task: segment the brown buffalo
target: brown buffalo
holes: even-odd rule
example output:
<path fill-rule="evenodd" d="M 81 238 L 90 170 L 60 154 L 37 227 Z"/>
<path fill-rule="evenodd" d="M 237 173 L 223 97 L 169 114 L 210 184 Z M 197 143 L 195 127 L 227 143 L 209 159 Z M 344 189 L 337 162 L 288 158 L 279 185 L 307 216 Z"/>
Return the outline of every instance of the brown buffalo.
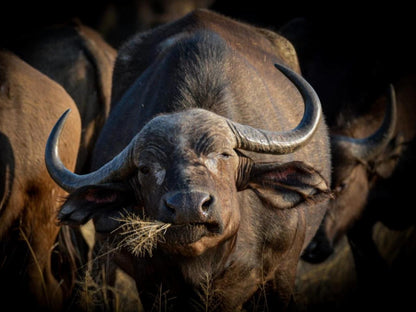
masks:
<path fill-rule="evenodd" d="M 49 172 L 55 181 L 70 194 L 60 210 L 59 218 L 64 224 L 79 225 L 92 218 L 97 232 L 110 234 L 114 247 L 113 260 L 135 280 L 145 310 L 149 310 L 156 304 L 170 310 L 194 310 L 231 311 L 262 306 L 256 297 L 272 309 L 287 307 L 291 299 L 299 257 L 315 233 L 326 211 L 330 177 L 329 140 L 318 97 L 308 83 L 300 76 L 296 53 L 287 40 L 273 32 L 244 24 L 206 10 L 198 10 L 175 22 L 135 36 L 120 48 L 114 71 L 112 95 L 113 108 L 96 144 L 93 161 L 94 172 L 83 175 L 73 174 L 62 165 L 55 146 L 67 114 L 63 115 L 52 132 L 46 148 L 46 159 Z M 157 299 L 164 295 L 167 301 Z"/>
<path fill-rule="evenodd" d="M 60 310 L 64 300 L 68 295 L 73 283 L 71 271 L 56 271 L 61 263 L 59 259 L 52 261 L 62 246 L 55 246 L 60 228 L 56 219 L 59 205 L 66 193 L 53 182 L 47 171 L 44 160 L 44 146 L 54 122 L 64 109 L 71 108 L 73 112 L 59 147 L 63 156 L 63 161 L 68 168 L 74 169 L 80 140 L 80 120 L 75 103 L 62 87 L 26 63 L 10 52 L 4 50 L 0 52 L 0 223 L 0 299 L 2 307 L 7 307 L 19 310 L 26 309 L 35 310 Z"/>

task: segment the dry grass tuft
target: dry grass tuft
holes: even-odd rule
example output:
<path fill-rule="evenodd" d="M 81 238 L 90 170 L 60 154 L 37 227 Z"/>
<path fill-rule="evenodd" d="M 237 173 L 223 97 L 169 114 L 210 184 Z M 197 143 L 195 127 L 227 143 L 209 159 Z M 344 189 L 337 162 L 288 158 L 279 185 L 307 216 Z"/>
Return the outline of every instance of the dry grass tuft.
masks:
<path fill-rule="evenodd" d="M 143 308 L 140 299 L 136 290 L 134 282 L 130 281 L 128 277 L 124 273 L 117 270 L 116 284 L 113 286 L 107 285 L 105 277 L 106 276 L 105 267 L 102 267 L 97 276 L 93 277 L 91 272 L 89 269 L 85 274 L 84 279 L 77 282 L 79 286 L 78 295 L 78 306 L 82 307 L 82 311 L 86 312 L 103 311 L 126 312 L 143 312 Z"/>
<path fill-rule="evenodd" d="M 146 220 L 145 218 L 141 219 L 136 215 L 132 214 L 127 214 L 116 220 L 122 223 L 117 230 L 116 230 L 119 236 L 124 237 L 118 243 L 118 248 L 126 247 L 136 256 L 142 257 L 146 255 L 152 256 L 154 250 L 157 246 L 157 242 L 164 242 L 164 235 L 171 224 L 158 221 Z"/>
<path fill-rule="evenodd" d="M 39 274 L 42 288 L 43 294 L 47 303 L 50 304 L 50 300 L 49 295 L 47 289 L 45 278 L 43 274 L 43 271 L 39 263 L 38 257 L 33 249 L 31 244 L 28 238 L 23 229 L 19 226 L 19 230 L 20 234 L 27 245 L 28 248 L 33 259 L 35 265 Z"/>
<path fill-rule="evenodd" d="M 93 311 L 98 307 L 103 307 L 109 309 L 110 307 L 106 296 L 109 289 L 107 289 L 107 285 L 105 284 L 105 280 L 102 282 L 100 277 L 99 279 L 101 283 L 100 284 L 91 276 L 91 272 L 87 269 L 83 280 L 77 281 L 77 283 L 80 287 L 79 294 L 79 302 L 80 306 L 84 308 L 86 312 Z"/>
<path fill-rule="evenodd" d="M 216 308 L 217 307 L 217 303 L 215 300 L 216 296 L 215 295 L 215 290 L 213 290 L 213 283 L 212 276 L 209 272 L 204 272 L 204 278 L 200 286 L 201 286 L 201 290 L 198 294 L 199 296 L 200 302 L 198 306 L 198 311 L 201 311 L 208 312 Z"/>

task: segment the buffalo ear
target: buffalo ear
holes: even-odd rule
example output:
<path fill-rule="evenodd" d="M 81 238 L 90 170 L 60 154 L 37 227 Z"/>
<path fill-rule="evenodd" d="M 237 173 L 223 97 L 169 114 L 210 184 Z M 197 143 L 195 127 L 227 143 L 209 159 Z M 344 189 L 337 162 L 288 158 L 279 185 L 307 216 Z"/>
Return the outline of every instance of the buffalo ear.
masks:
<path fill-rule="evenodd" d="M 76 226 L 84 224 L 90 219 L 94 219 L 95 231 L 103 233 L 108 233 L 116 229 L 121 224 L 118 220 L 122 214 L 126 214 L 135 206 L 137 206 L 132 190 L 124 186 L 117 184 L 104 184 L 102 185 L 91 185 L 82 187 L 76 190 L 67 197 L 58 214 L 58 219 L 61 224 Z"/>
<path fill-rule="evenodd" d="M 329 198 L 331 193 L 328 184 L 321 174 L 311 167 L 299 161 L 295 161 L 284 164 L 272 163 L 255 163 L 251 170 L 249 180 L 246 187 L 251 189 L 266 203 L 276 208 L 282 209 L 291 208 L 303 202 L 317 202 Z"/>

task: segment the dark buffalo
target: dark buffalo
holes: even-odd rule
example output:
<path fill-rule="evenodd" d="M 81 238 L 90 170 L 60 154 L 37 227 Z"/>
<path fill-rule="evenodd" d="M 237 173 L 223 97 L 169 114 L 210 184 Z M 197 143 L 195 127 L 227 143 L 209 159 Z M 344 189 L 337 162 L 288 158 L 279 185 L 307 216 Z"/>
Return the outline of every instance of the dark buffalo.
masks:
<path fill-rule="evenodd" d="M 332 266 L 341 256 L 332 253 L 344 247 L 337 244 L 344 243 L 347 236 L 354 259 L 354 271 L 350 274 L 357 274 L 358 286 L 350 289 L 358 290 L 362 297 L 374 310 L 376 306 L 386 308 L 387 303 L 396 304 L 397 298 L 403 299 L 404 288 L 396 277 L 401 276 L 394 262 L 410 263 L 400 258 L 386 257 L 385 249 L 399 256 L 407 247 L 409 255 L 415 253 L 412 241 L 403 234 L 400 244 L 392 233 L 386 234 L 381 238 L 377 229 L 382 225 L 391 230 L 411 230 L 415 223 L 415 211 L 409 206 L 408 199 L 413 187 L 407 183 L 416 172 L 413 160 L 416 128 L 414 122 L 416 115 L 415 105 L 416 95 L 414 91 L 415 75 L 414 55 L 406 49 L 397 50 L 395 44 L 385 45 L 385 38 L 389 37 L 389 32 L 382 32 L 383 39 L 378 42 L 379 35 L 368 36 L 364 29 L 362 33 L 350 29 L 339 32 L 333 40 L 329 40 L 328 35 L 339 31 L 335 27 L 329 31 L 322 26 L 298 19 L 282 29 L 282 33 L 288 37 L 298 49 L 303 73 L 319 93 L 330 130 L 333 173 L 331 186 L 334 192 L 334 199 L 330 201 L 330 207 L 321 228 L 304 253 L 302 258 L 309 262 Z M 416 276 L 412 265 L 398 265 L 411 276 Z M 397 246 L 395 250 L 386 248 L 390 239 Z M 398 40 L 403 34 L 400 29 L 391 39 Z M 392 84 L 389 91 L 385 92 L 388 82 Z"/>
<path fill-rule="evenodd" d="M 76 106 L 72 99 L 61 86 L 11 53 L 3 50 L 0 54 L 0 224 L 0 299 L 2 307 L 18 310 L 29 309 L 33 311 L 60 310 L 71 289 L 73 282 L 71 267 L 59 267 L 64 264 L 61 257 L 55 258 L 57 253 L 61 255 L 60 251 L 64 246 L 55 246 L 60 228 L 57 222 L 57 212 L 62 199 L 67 194 L 53 182 L 47 171 L 44 160 L 44 147 L 51 128 L 63 109 L 71 108 L 74 112 L 68 121 L 68 127 L 64 133 L 59 147 L 63 156 L 63 161 L 68 168 L 74 169 L 79 145 L 81 125 Z"/>
<path fill-rule="evenodd" d="M 110 108 L 111 81 L 114 64 L 117 53 L 115 49 L 105 42 L 99 33 L 77 21 L 36 29 L 34 32 L 29 31 L 15 39 L 14 43 L 10 48 L 16 54 L 25 61 L 60 84 L 74 100 L 80 113 L 82 121 L 82 129 L 81 146 L 77 162 L 76 172 L 83 173 L 89 171 L 92 151 L 97 137 L 109 114 Z"/>
<path fill-rule="evenodd" d="M 234 311 L 242 308 L 244 304 L 259 307 L 259 302 L 249 300 L 255 295 L 262 296 L 272 293 L 264 304 L 274 308 L 287 306 L 291 299 L 299 257 L 315 233 L 326 211 L 329 194 L 330 168 L 329 140 L 318 97 L 314 91 L 300 75 L 295 51 L 287 40 L 273 32 L 244 24 L 206 10 L 198 10 L 177 21 L 138 35 L 123 45 L 119 52 L 114 71 L 112 97 L 113 108 L 96 144 L 93 162 L 94 171 L 85 175 L 73 174 L 61 164 L 55 147 L 67 113 L 60 119 L 50 136 L 46 151 L 46 161 L 51 175 L 60 186 L 71 193 L 60 210 L 60 219 L 64 224 L 79 225 L 93 218 L 97 233 L 111 233 L 116 250 L 112 259 L 135 280 L 145 311 L 153 306 L 166 304 L 169 309 Z M 153 237 L 153 241 L 142 241 L 143 233 L 146 238 Z M 166 302 L 156 299 L 165 296 Z"/>
<path fill-rule="evenodd" d="M 331 177 L 335 198 L 332 202 L 321 234 L 305 254 L 306 260 L 319 262 L 324 260 L 332 253 L 332 247 L 362 216 L 368 202 L 378 203 L 374 211 L 378 218 L 397 228 L 393 223 L 401 223 L 397 218 L 408 224 L 410 220 L 401 213 L 392 214 L 380 207 L 386 207 L 385 199 L 395 197 L 395 202 L 404 200 L 402 195 L 396 197 L 391 194 L 399 195 L 398 188 L 403 189 L 399 176 L 395 172 L 405 171 L 399 168 L 405 166 L 408 172 L 413 172 L 413 166 L 407 159 L 412 153 L 412 144 L 416 131 L 413 122 L 416 112 L 413 107 L 416 98 L 410 87 L 415 80 L 410 62 L 405 69 L 391 70 L 392 65 L 384 60 L 382 55 L 371 50 L 359 56 L 351 57 L 353 47 L 335 41 L 343 50 L 330 47 L 326 42 L 325 32 L 317 26 L 304 20 L 295 20 L 282 29 L 282 33 L 291 39 L 300 52 L 304 74 L 320 92 L 323 109 L 330 127 L 333 172 Z M 376 190 L 388 182 L 392 188 L 386 192 Z M 387 81 L 394 83 L 386 93 Z M 335 50 L 339 53 L 331 56 Z M 385 202 L 380 206 L 380 200 Z"/>
<path fill-rule="evenodd" d="M 391 86 L 389 98 L 384 97 L 375 103 L 369 113 L 362 116 L 350 115 L 346 112 L 339 118 L 341 126 L 331 128 L 331 146 L 333 170 L 332 179 L 334 194 L 334 198 L 330 203 L 330 207 L 322 227 L 304 254 L 305 259 L 312 262 L 322 262 L 333 252 L 333 246 L 362 218 L 370 192 L 380 179 L 388 178 L 394 170 L 403 148 L 403 140 L 396 130 L 397 111 L 396 96 L 393 86 Z M 385 108 L 385 117 L 381 116 L 383 112 L 380 107 Z M 369 131 L 374 132 L 369 135 Z M 361 237 L 361 241 L 365 238 Z"/>
<path fill-rule="evenodd" d="M 331 141 L 332 151 L 334 198 L 331 203 L 322 227 L 305 252 L 303 258 L 308 261 L 321 262 L 327 259 L 344 236 L 347 235 L 352 250 L 359 288 L 366 293 L 366 299 L 379 297 L 383 293 L 383 301 L 378 302 L 395 301 L 396 296 L 403 297 L 397 289 L 403 289 L 397 281 L 397 276 L 403 276 L 392 263 L 401 260 L 384 256 L 384 244 L 388 246 L 389 236 L 384 234 L 382 246 L 375 244 L 380 240 L 375 231 L 375 225 L 380 222 L 390 229 L 397 231 L 406 230 L 415 225 L 415 212 L 408 204 L 408 196 L 413 190 L 405 183 L 416 171 L 413 161 L 416 129 L 413 124 L 416 113 L 413 107 L 416 99 L 413 87 L 415 81 L 414 77 L 405 77 L 396 83 L 396 96 L 392 88 L 390 100 L 383 96 L 371 106 L 369 113 L 340 121 L 350 120 L 333 132 Z M 410 248 L 408 254 L 412 255 L 412 242 L 403 235 L 401 242 L 396 242 L 396 250 L 390 251 L 398 254 L 403 253 L 404 248 Z M 380 107 L 387 107 L 384 119 Z M 380 123 L 383 125 L 374 133 L 368 136 Z M 414 276 L 415 271 L 411 269 L 406 273 Z M 390 238 L 393 242 L 395 237 L 391 232 Z M 406 268 L 399 268 L 400 272 Z"/>

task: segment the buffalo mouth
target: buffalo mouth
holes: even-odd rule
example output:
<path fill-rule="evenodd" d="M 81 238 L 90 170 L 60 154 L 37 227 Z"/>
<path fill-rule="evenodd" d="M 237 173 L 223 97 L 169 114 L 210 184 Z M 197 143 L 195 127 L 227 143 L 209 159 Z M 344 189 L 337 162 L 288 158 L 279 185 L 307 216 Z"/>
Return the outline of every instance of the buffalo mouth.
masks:
<path fill-rule="evenodd" d="M 198 222 L 182 224 L 167 223 L 165 222 L 138 217 L 138 215 L 132 213 L 124 216 L 120 219 L 116 219 L 122 224 L 113 232 L 114 244 L 119 248 L 126 249 L 136 256 L 140 257 L 148 255 L 151 257 L 154 250 L 160 247 L 166 251 L 173 250 L 191 245 L 205 237 L 213 237 L 222 233 L 222 228 L 221 223 L 211 222 L 200 223 Z"/>
<path fill-rule="evenodd" d="M 217 235 L 221 233 L 221 226 L 217 223 L 190 223 L 186 224 L 172 224 L 166 231 L 164 235 L 164 245 L 186 245 L 191 244 L 198 241 L 204 237 L 209 236 L 213 236 Z"/>

